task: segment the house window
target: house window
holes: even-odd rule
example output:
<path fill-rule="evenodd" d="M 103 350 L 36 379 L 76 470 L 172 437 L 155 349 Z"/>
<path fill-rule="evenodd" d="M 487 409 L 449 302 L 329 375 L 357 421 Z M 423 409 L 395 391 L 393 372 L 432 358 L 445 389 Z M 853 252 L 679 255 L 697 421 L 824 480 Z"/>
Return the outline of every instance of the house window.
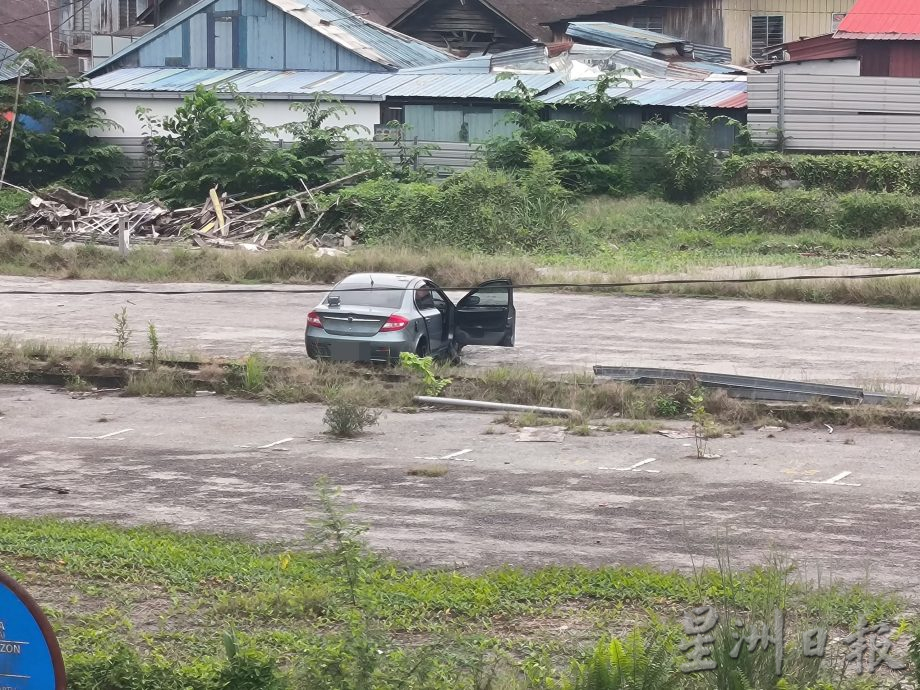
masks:
<path fill-rule="evenodd" d="M 648 15 L 646 16 L 637 16 L 632 19 L 632 26 L 635 28 L 659 33 L 663 33 L 663 16 L 659 15 Z"/>
<path fill-rule="evenodd" d="M 784 16 L 754 16 L 752 19 L 752 41 L 751 56 L 756 59 L 762 59 L 767 48 L 783 43 L 784 39 Z"/>
<path fill-rule="evenodd" d="M 394 122 L 401 124 L 405 124 L 405 117 L 404 108 L 401 106 L 397 106 L 381 105 L 381 123 L 385 128 L 389 123 Z"/>

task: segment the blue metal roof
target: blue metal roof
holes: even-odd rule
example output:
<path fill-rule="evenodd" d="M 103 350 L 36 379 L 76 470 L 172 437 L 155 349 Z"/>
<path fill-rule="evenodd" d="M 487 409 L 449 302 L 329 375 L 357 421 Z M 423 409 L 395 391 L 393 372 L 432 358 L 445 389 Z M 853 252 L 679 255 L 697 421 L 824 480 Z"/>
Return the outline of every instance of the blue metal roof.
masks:
<path fill-rule="evenodd" d="M 330 0 L 256 0 L 269 3 L 346 49 L 372 61 L 392 69 L 417 67 L 455 60 L 453 56 L 429 44 L 368 21 L 341 7 Z M 96 74 L 162 36 L 219 0 L 202 0 L 171 18 L 116 54 L 87 72 L 87 77 Z"/>
<path fill-rule="evenodd" d="M 406 98 L 470 98 L 493 99 L 500 93 L 511 90 L 514 83 L 496 74 L 439 74 L 330 72 L 151 68 L 128 68 L 114 71 L 91 79 L 83 85 L 100 92 L 185 93 L 193 91 L 197 85 L 228 91 L 234 86 L 239 93 L 266 98 L 291 99 L 325 93 L 346 100 L 382 100 L 387 97 Z M 523 75 L 519 77 L 528 88 L 542 92 L 562 82 L 559 74 Z"/>
<path fill-rule="evenodd" d="M 12 47 L 0 40 L 0 81 L 7 81 L 17 79 L 18 75 L 18 66 L 15 64 L 18 53 Z"/>
<path fill-rule="evenodd" d="M 747 81 L 702 81 L 655 79 L 636 80 L 629 85 L 611 87 L 608 91 L 609 96 L 624 98 L 636 105 L 651 106 L 727 108 L 745 108 L 747 104 Z M 547 104 L 559 104 L 570 96 L 592 90 L 597 82 L 591 81 L 574 81 L 555 87 L 537 98 Z"/>
<path fill-rule="evenodd" d="M 648 56 L 652 56 L 657 46 L 666 45 L 682 45 L 687 42 L 682 39 L 655 32 L 643 30 L 628 26 L 606 22 L 573 22 L 569 23 L 565 34 L 574 39 L 579 39 L 605 46 L 625 49 Z"/>

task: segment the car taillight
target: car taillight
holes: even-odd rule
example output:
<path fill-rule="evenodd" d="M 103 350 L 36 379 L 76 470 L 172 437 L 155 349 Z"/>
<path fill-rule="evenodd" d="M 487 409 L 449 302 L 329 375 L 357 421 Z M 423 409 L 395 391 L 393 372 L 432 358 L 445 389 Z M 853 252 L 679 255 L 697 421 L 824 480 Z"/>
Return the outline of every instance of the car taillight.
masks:
<path fill-rule="evenodd" d="M 397 315 L 391 315 L 380 329 L 380 332 L 390 332 L 399 331 L 405 328 L 409 324 L 409 320 L 404 317 Z"/>
<path fill-rule="evenodd" d="M 307 322 L 308 326 L 319 328 L 324 328 L 321 320 L 318 314 L 314 311 L 309 313 L 307 318 Z"/>

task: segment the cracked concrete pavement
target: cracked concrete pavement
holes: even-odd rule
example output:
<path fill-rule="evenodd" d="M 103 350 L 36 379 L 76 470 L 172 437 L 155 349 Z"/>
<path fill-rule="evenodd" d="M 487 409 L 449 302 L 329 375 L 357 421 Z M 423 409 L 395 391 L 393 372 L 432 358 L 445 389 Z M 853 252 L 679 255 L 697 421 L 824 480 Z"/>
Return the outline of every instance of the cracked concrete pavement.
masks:
<path fill-rule="evenodd" d="M 920 369 L 917 365 L 917 312 L 853 306 L 665 297 L 630 297 L 615 295 L 517 292 L 515 298 L 518 313 L 516 348 L 470 348 L 463 354 L 468 364 L 486 366 L 514 364 L 556 371 L 589 370 L 593 365 L 665 367 L 861 386 L 912 396 L 920 392 Z M 238 356 L 251 352 L 302 355 L 305 317 L 321 296 L 291 292 L 309 286 L 274 286 L 279 293 L 160 295 L 2 296 L 0 335 L 23 338 L 110 343 L 114 340 L 112 315 L 126 305 L 134 334 L 133 348 L 144 350 L 144 331 L 148 322 L 156 324 L 163 347 L 175 351 Z M 19 289 L 39 290 L 186 289 L 193 292 L 208 288 L 247 289 L 239 286 L 192 284 L 130 284 L 99 281 L 72 281 L 0 277 L 0 290 Z"/>
<path fill-rule="evenodd" d="M 716 544 L 725 544 L 737 564 L 760 564 L 774 551 L 794 559 L 808 576 L 870 582 L 875 589 L 914 595 L 920 570 L 919 434 L 802 428 L 771 432 L 748 429 L 742 436 L 711 441 L 719 459 L 695 460 L 691 439 L 601 433 L 588 437 L 567 436 L 561 443 L 523 443 L 512 429 L 494 426 L 492 414 L 446 412 L 385 415 L 372 433 L 356 441 L 340 442 L 324 437 L 321 405 L 272 406 L 207 397 L 160 400 L 91 396 L 79 399 L 40 387 L 0 386 L 0 458 L 5 515 L 54 515 L 131 524 L 162 524 L 181 529 L 297 544 L 316 505 L 314 483 L 326 475 L 358 509 L 358 519 L 368 524 L 371 544 L 410 565 L 477 569 L 504 564 L 528 567 L 557 563 L 643 564 L 688 570 L 692 562 L 713 564 Z M 408 469 L 431 464 L 447 465 L 446 477 L 409 477 Z"/>

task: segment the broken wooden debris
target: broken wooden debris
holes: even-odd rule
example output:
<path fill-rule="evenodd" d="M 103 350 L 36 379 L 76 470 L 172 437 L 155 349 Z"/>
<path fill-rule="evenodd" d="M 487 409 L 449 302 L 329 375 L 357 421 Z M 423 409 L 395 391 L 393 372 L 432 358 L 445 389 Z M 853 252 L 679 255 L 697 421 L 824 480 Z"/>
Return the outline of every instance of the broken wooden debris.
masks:
<path fill-rule="evenodd" d="M 84 243 L 91 242 L 103 245 L 119 246 L 120 228 L 126 225 L 131 245 L 147 243 L 188 242 L 194 247 L 207 247 L 260 251 L 271 246 L 288 246 L 292 248 L 314 248 L 318 256 L 337 255 L 355 243 L 355 232 L 324 232 L 318 229 L 328 209 L 321 208 L 314 194 L 355 181 L 367 173 L 363 171 L 301 192 L 286 194 L 271 193 L 235 199 L 215 188 L 208 191 L 202 206 L 170 209 L 157 201 L 141 201 L 122 199 L 93 200 L 60 187 L 42 195 L 34 195 L 24 212 L 4 218 L 12 230 L 25 234 L 34 241 L 46 243 L 51 241 Z M 293 218 L 292 227 L 265 229 L 265 220 L 270 213 L 287 213 Z M 277 196 L 282 197 L 253 209 L 250 204 Z M 310 201 L 308 208 L 300 201 L 303 197 Z"/>

